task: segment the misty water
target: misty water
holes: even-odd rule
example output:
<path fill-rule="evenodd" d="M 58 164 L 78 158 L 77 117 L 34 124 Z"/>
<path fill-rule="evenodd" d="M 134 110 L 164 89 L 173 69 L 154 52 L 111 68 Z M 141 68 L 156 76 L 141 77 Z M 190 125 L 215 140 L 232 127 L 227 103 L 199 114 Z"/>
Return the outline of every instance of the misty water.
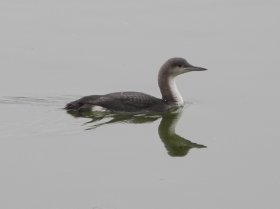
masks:
<path fill-rule="evenodd" d="M 0 116 L 0 208 L 11 209 L 160 209 L 211 208 L 216 209 L 279 208 L 280 180 L 279 158 L 280 134 L 279 130 L 280 118 L 279 49 L 280 45 L 279 36 L 280 2 L 271 0 L 187 1 L 176 0 L 172 1 L 108 1 L 73 1 L 59 0 L 37 1 L 33 0 L 21 1 L 0 0 L 0 7 Z M 94 113 L 70 114 L 63 109 L 66 103 L 90 94 L 102 94 L 118 91 L 138 91 L 161 97 L 157 84 L 158 69 L 166 59 L 175 56 L 185 57 L 191 64 L 208 68 L 206 72 L 191 72 L 177 78 L 177 85 L 186 102 L 185 108 L 162 115 L 100 115 Z"/>

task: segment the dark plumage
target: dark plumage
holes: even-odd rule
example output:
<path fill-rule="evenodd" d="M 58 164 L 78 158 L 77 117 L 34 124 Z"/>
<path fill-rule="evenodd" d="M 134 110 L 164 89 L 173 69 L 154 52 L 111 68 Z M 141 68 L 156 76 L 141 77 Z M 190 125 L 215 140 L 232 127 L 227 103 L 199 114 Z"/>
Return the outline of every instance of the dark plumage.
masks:
<path fill-rule="evenodd" d="M 159 72 L 158 81 L 159 85 L 162 95 L 162 99 L 157 98 L 147 94 L 138 92 L 120 92 L 112 93 L 104 95 L 95 95 L 82 97 L 81 99 L 68 103 L 65 107 L 65 109 L 70 110 L 87 110 L 93 106 L 99 106 L 107 109 L 112 111 L 129 112 L 163 112 L 170 108 L 175 106 L 179 106 L 183 105 L 182 97 L 181 96 L 177 89 L 174 79 L 177 75 L 191 71 L 199 71 L 206 70 L 205 68 L 195 67 L 189 64 L 185 59 L 181 58 L 171 58 L 164 63 Z"/>
<path fill-rule="evenodd" d="M 138 112 L 143 110 L 153 112 L 160 112 L 164 111 L 163 106 L 164 108 L 164 101 L 155 97 L 143 93 L 137 92 L 115 92 L 117 93 L 112 93 L 104 95 L 97 95 L 87 96 L 80 99 L 71 103 L 67 104 L 65 108 L 68 110 L 73 109 L 77 110 L 78 109 L 83 110 L 87 109 L 92 106 L 100 106 L 107 109 L 114 111 Z"/>

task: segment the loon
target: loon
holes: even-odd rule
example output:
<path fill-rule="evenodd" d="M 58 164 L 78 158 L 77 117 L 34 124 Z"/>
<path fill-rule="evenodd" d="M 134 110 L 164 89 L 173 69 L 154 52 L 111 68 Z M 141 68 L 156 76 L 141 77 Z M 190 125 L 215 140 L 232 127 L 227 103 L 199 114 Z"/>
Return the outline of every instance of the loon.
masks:
<path fill-rule="evenodd" d="M 66 104 L 65 109 L 70 110 L 78 111 L 87 110 L 94 106 L 98 106 L 114 112 L 150 112 L 161 113 L 166 111 L 171 108 L 183 106 L 184 102 L 182 97 L 177 88 L 175 81 L 175 77 L 181 74 L 193 71 L 203 71 L 208 70 L 201 67 L 197 67 L 190 64 L 183 58 L 175 57 L 167 60 L 161 67 L 158 74 L 158 85 L 160 89 L 162 95 L 162 99 L 157 98 L 153 96 L 144 93 L 138 92 L 134 92 L 130 91 L 126 92 L 119 92 L 111 93 L 103 95 L 92 95 L 83 97 L 75 101 Z"/>

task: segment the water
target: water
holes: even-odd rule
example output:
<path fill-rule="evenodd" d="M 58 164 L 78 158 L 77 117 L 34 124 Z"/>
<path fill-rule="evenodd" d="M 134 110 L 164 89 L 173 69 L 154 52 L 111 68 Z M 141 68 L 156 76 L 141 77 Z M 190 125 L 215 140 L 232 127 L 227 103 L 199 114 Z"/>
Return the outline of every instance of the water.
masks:
<path fill-rule="evenodd" d="M 1 0 L 0 5 L 0 23 L 1 27 L 0 44 L 0 125 L 0 207 L 7 209 L 60 209 L 93 208 L 97 209 L 188 208 L 279 208 L 280 181 L 279 154 L 279 78 L 279 6 L 279 1 L 179 1 L 64 1 L 13 1 Z M 171 115 L 166 118 L 135 118 L 127 117 L 114 123 L 96 126 L 100 122 L 110 121 L 114 116 L 93 122 L 88 116 L 74 117 L 62 109 L 66 103 L 84 95 L 105 93 L 124 90 L 142 91 L 160 97 L 156 82 L 157 70 L 166 59 L 174 56 L 183 56 L 192 64 L 205 67 L 210 71 L 189 73 L 178 78 L 178 86 L 187 103 L 178 121 L 175 132 L 171 137 L 159 127 L 170 127 Z M 192 145 L 206 147 L 186 149 Z"/>

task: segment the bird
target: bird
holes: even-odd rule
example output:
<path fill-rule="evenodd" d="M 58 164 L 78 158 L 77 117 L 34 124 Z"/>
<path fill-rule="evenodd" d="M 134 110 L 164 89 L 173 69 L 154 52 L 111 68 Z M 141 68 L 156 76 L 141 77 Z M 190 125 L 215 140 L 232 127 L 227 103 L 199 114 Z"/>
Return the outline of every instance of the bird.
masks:
<path fill-rule="evenodd" d="M 180 107 L 184 105 L 184 101 L 176 85 L 175 81 L 175 77 L 182 74 L 189 72 L 196 71 L 203 71 L 207 70 L 206 68 L 194 66 L 188 63 L 186 59 L 179 57 L 175 57 L 167 60 L 160 68 L 158 75 L 158 84 L 162 97 L 163 98 L 157 98 L 148 94 L 140 92 L 129 91 L 121 92 L 117 92 L 101 95 L 95 95 L 85 96 L 81 98 L 70 103 L 66 104 L 65 109 L 69 111 L 79 111 L 88 110 L 94 107 L 100 107 L 108 111 L 117 112 L 140 113 L 163 113 L 173 108 Z"/>

